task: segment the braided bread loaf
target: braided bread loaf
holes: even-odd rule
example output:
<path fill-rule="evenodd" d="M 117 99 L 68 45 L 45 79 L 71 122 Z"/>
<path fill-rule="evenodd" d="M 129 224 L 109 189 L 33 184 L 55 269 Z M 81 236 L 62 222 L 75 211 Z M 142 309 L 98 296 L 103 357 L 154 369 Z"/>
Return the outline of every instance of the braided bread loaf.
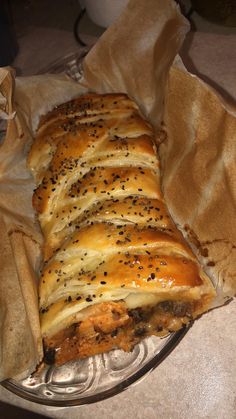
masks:
<path fill-rule="evenodd" d="M 104 95 L 88 94 L 61 105 L 42 118 L 28 158 L 28 163 L 38 185 L 33 195 L 33 205 L 37 212 L 44 237 L 44 261 L 39 289 L 42 332 L 46 349 L 46 354 L 50 354 L 50 360 L 59 364 L 71 359 L 88 356 L 118 347 L 129 351 L 142 338 L 151 334 L 162 335 L 175 330 L 208 309 L 215 293 L 210 281 L 200 268 L 195 257 L 171 219 L 166 208 L 160 188 L 160 171 L 152 127 L 142 117 L 137 106 L 124 94 L 110 94 Z"/>

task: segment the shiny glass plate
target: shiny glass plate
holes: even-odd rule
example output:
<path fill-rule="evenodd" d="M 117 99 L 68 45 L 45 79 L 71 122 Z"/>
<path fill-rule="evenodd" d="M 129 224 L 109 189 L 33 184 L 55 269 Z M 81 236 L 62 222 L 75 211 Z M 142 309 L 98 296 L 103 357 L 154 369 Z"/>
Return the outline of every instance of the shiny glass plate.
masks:
<path fill-rule="evenodd" d="M 78 47 L 78 51 L 75 53 L 69 54 L 55 61 L 48 66 L 42 68 L 38 73 L 39 74 L 44 74 L 48 73 L 53 74 L 64 73 L 66 74 L 76 81 L 80 80 L 82 76 L 82 65 L 84 57 L 86 56 L 89 51 L 90 47 L 84 46 L 86 47 Z"/>
<path fill-rule="evenodd" d="M 34 402 L 46 405 L 61 407 L 73 406 L 97 402 L 119 393 L 123 391 L 133 384 L 138 382 L 160 364 L 170 353 L 183 337 L 188 329 L 188 326 L 179 331 L 171 334 L 166 338 L 151 337 L 147 338 L 136 346 L 133 351 L 128 353 L 118 349 L 107 353 L 71 362 L 59 367 L 51 366 L 44 367 L 40 372 L 36 373 L 21 381 L 9 380 L 2 383 L 4 387 L 21 397 Z"/>
<path fill-rule="evenodd" d="M 121 350 L 114 350 L 108 353 L 99 355 L 82 360 L 70 362 L 60 367 L 50 366 L 46 366 L 22 381 L 8 380 L 2 383 L 4 387 L 21 397 L 34 402 L 47 405 L 62 407 L 81 405 L 96 402 L 110 397 L 123 391 L 133 384 L 138 382 L 160 364 L 170 353 L 176 346 L 186 333 L 190 326 L 188 326 L 164 338 L 150 337 L 137 344 L 132 352 L 128 353 Z M 76 54 L 71 54 L 53 63 L 48 67 L 42 69 L 38 74 L 49 73 L 65 73 L 78 82 L 82 75 L 82 61 L 84 57 L 88 52 L 88 48 L 80 48 Z"/>

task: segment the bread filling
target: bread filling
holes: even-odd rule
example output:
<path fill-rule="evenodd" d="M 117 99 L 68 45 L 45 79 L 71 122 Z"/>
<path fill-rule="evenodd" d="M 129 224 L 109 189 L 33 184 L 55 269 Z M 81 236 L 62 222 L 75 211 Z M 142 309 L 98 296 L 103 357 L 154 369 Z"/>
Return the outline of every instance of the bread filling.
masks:
<path fill-rule="evenodd" d="M 178 301 L 163 301 L 154 306 L 141 307 L 129 310 L 124 300 L 116 302 L 102 303 L 93 306 L 88 317 L 77 323 L 75 323 L 54 335 L 53 337 L 44 339 L 45 349 L 45 362 L 49 364 L 61 365 L 71 360 L 88 357 L 100 353 L 107 352 L 115 348 L 119 348 L 125 351 L 131 351 L 136 344 L 145 337 L 153 335 L 160 336 L 164 336 L 171 332 L 178 330 L 192 318 L 198 302 Z"/>

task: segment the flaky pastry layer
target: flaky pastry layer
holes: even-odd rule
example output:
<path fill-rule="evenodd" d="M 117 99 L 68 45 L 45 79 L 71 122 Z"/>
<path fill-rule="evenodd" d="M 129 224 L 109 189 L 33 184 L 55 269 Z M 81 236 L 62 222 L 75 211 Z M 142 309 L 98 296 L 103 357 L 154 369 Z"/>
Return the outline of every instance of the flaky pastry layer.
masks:
<path fill-rule="evenodd" d="M 28 160 L 29 166 L 35 178 L 37 185 L 33 198 L 33 204 L 37 212 L 44 236 L 44 261 L 40 284 L 40 306 L 42 331 L 47 350 L 57 352 L 56 362 L 61 363 L 73 358 L 88 356 L 118 347 L 129 350 L 143 337 L 152 334 L 162 334 L 179 328 L 208 309 L 215 292 L 210 281 L 201 269 L 194 255 L 169 216 L 160 187 L 160 172 L 155 137 L 152 127 L 141 115 L 135 103 L 123 94 L 108 94 L 104 95 L 88 94 L 61 105 L 42 118 Z M 137 322 L 137 315 L 134 310 L 140 312 L 141 320 Z M 137 331 L 142 326 L 143 332 Z"/>

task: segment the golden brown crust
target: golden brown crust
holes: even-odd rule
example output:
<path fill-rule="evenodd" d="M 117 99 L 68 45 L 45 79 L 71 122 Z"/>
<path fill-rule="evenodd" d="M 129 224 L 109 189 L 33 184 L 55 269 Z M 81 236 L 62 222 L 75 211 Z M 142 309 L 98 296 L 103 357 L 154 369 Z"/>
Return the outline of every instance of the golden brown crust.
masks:
<path fill-rule="evenodd" d="M 32 202 L 38 213 L 45 240 L 44 253 L 45 262 L 40 285 L 40 302 L 43 334 L 47 342 L 55 342 L 54 336 L 61 336 L 61 331 L 80 321 L 85 329 L 92 321 L 91 307 L 108 307 L 113 304 L 123 308 L 138 307 L 152 306 L 168 300 L 191 302 L 191 314 L 193 318 L 207 309 L 215 293 L 209 280 L 201 270 L 192 252 L 170 218 L 164 202 L 160 187 L 159 163 L 154 142 L 154 134 L 149 124 L 143 119 L 134 103 L 125 95 L 101 95 L 89 94 L 58 107 L 42 119 L 35 141 L 29 156 L 29 165 L 38 183 Z M 79 357 L 113 348 L 113 340 L 108 337 L 96 346 L 91 336 L 82 337 L 80 328 Z M 128 344 L 127 335 L 122 337 L 118 345 L 129 350 L 137 339 Z M 125 313 L 122 325 L 116 327 L 128 327 L 130 320 Z M 173 314 L 169 313 L 167 330 L 173 322 Z M 62 352 L 70 349 L 65 342 Z M 184 320 L 176 322 L 180 328 Z"/>
<path fill-rule="evenodd" d="M 110 115 L 113 111 L 116 113 L 120 111 L 122 112 L 131 110 L 138 109 L 135 103 L 128 98 L 126 94 L 115 93 L 103 95 L 98 95 L 94 93 L 89 93 L 62 104 L 58 106 L 46 115 L 41 118 L 38 129 L 38 132 L 41 131 L 50 125 L 54 122 L 62 119 L 64 120 L 68 120 L 68 118 L 74 118 L 75 116 L 79 116 L 83 117 L 102 114 L 103 115 L 108 111 Z"/>

